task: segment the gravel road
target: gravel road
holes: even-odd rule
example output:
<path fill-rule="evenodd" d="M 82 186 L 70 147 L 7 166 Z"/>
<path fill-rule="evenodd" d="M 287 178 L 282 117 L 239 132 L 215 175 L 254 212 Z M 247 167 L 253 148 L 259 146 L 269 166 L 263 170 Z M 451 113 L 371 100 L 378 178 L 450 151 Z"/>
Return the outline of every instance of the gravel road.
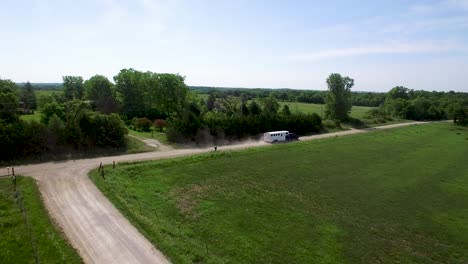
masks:
<path fill-rule="evenodd" d="M 86 263 L 169 263 L 168 259 L 134 228 L 122 214 L 109 202 L 91 181 L 87 175 L 90 170 L 99 166 L 99 163 L 108 164 L 114 162 L 160 159 L 165 158 L 191 155 L 205 152 L 213 151 L 213 148 L 197 149 L 174 149 L 167 148 L 163 151 L 87 159 L 74 160 L 27 165 L 15 167 L 15 173 L 34 177 L 37 181 L 46 206 L 52 217 L 62 230 L 71 243 L 78 251 Z M 417 124 L 421 125 L 422 121 L 390 125 L 363 130 L 350 130 L 304 137 L 300 140 L 312 140 L 368 132 L 374 130 L 386 129 Z M 241 149 L 258 146 L 265 146 L 269 144 L 262 142 L 248 142 L 242 144 L 218 147 L 219 151 L 230 149 Z M 0 168 L 0 174 L 6 173 L 7 168 Z"/>

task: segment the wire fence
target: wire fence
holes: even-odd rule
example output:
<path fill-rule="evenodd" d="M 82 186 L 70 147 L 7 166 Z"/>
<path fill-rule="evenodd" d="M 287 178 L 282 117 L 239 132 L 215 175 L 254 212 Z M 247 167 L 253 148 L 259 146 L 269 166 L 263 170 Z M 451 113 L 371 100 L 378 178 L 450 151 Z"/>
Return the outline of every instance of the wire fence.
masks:
<path fill-rule="evenodd" d="M 28 214 L 26 208 L 24 204 L 24 199 L 22 194 L 17 188 L 17 181 L 16 176 L 14 172 L 14 168 L 13 167 L 10 172 L 10 170 L 8 167 L 8 174 L 4 175 L 0 175 L 0 179 L 2 177 L 11 177 L 12 181 L 13 189 L 13 195 L 18 206 L 21 212 L 25 227 L 28 233 L 33 254 L 34 254 L 35 263 L 38 264 L 40 263 L 40 258 L 38 252 L 36 240 L 32 227 L 31 223 L 28 217 Z"/>
<path fill-rule="evenodd" d="M 33 253 L 34 253 L 35 263 L 38 264 L 40 263 L 40 259 L 37 248 L 36 239 L 33 232 L 32 227 L 32 226 L 29 220 L 27 211 L 24 205 L 24 200 L 22 195 L 20 191 L 16 190 L 15 195 L 16 201 L 21 211 L 26 228 L 27 232 L 28 232 L 32 249 Z"/>

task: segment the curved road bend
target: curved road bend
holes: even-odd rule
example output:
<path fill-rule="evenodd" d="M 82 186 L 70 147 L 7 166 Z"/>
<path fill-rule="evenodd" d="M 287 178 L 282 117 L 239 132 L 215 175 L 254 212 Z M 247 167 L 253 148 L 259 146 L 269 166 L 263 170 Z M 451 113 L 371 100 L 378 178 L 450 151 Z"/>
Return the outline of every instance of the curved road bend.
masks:
<path fill-rule="evenodd" d="M 124 216 L 108 201 L 87 176 L 90 170 L 99 166 L 100 161 L 104 164 L 112 164 L 113 161 L 118 162 L 148 160 L 190 155 L 212 151 L 213 147 L 203 149 L 174 149 L 163 151 L 87 159 L 58 162 L 52 162 L 14 167 L 17 174 L 32 176 L 38 181 L 39 188 L 49 213 L 62 230 L 71 243 L 78 251 L 85 263 L 169 263 L 168 259 L 134 228 Z M 423 123 L 421 122 L 412 122 L 385 126 L 364 130 L 350 130 L 304 137 L 300 140 L 310 140 L 361 133 L 379 129 L 386 129 Z M 221 149 L 242 149 L 252 147 L 269 145 L 262 142 L 254 142 L 229 146 L 222 146 Z M 0 171 L 6 170 L 6 168 L 1 168 Z"/>

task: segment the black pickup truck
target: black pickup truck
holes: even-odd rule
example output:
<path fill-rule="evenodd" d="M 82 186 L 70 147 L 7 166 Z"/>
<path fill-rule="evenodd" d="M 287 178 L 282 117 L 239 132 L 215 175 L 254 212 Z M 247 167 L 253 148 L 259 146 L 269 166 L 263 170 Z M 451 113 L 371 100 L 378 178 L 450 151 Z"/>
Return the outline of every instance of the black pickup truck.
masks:
<path fill-rule="evenodd" d="M 299 137 L 294 133 L 288 133 L 290 134 L 286 135 L 286 141 L 294 141 L 299 140 Z"/>

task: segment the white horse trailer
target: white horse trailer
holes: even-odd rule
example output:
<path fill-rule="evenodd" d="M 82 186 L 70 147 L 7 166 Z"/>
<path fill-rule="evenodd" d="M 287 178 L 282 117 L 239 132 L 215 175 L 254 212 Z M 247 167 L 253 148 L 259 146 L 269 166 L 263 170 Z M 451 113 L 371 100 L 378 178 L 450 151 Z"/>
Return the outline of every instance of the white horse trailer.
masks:
<path fill-rule="evenodd" d="M 271 132 L 265 132 L 263 138 L 265 142 L 270 143 L 286 141 L 289 134 L 289 132 L 287 131 L 275 131 Z"/>

